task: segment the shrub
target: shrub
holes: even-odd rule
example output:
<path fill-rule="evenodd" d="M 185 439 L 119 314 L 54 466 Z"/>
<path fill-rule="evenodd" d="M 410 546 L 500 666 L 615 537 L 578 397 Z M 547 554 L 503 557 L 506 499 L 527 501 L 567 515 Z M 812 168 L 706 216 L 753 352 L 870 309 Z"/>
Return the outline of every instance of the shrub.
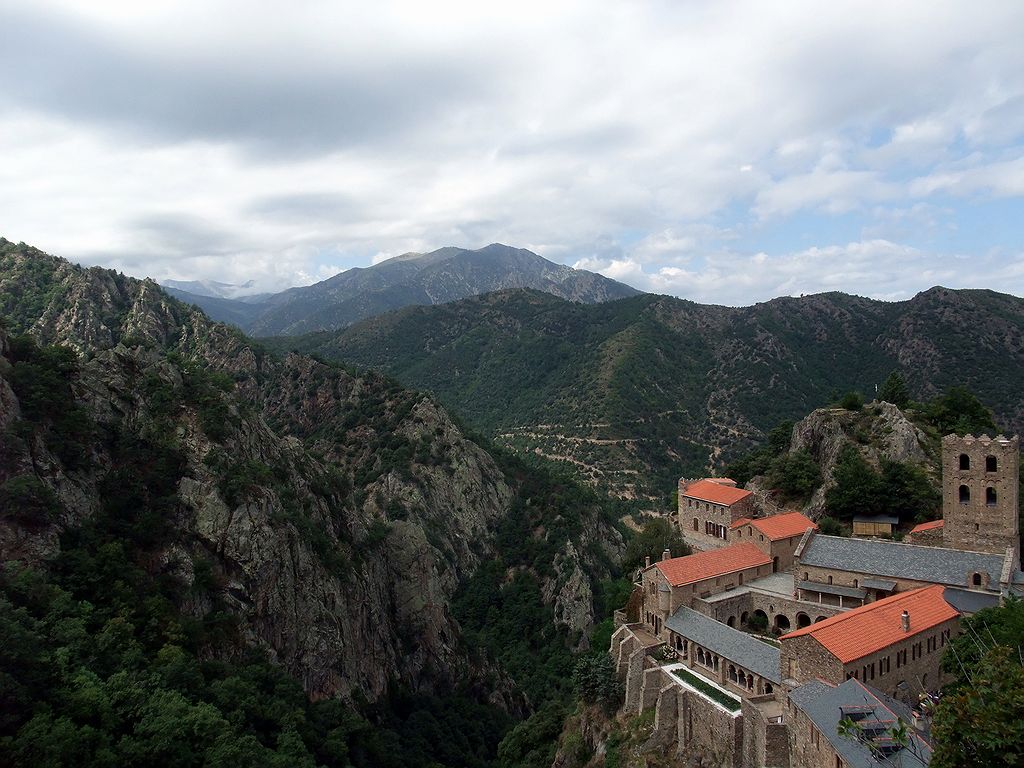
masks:
<path fill-rule="evenodd" d="M 861 410 L 864 404 L 864 398 L 862 394 L 854 391 L 850 391 L 843 395 L 839 403 L 842 408 L 851 411 L 857 411 Z"/>

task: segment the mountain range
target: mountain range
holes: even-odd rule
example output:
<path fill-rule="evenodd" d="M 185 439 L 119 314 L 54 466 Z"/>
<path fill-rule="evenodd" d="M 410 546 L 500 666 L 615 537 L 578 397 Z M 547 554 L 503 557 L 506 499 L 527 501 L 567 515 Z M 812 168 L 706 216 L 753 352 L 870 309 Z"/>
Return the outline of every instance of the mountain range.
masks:
<path fill-rule="evenodd" d="M 928 398 L 954 385 L 966 385 L 992 410 L 1002 428 L 1018 433 L 1024 426 L 1024 300 L 989 290 L 957 290 L 935 287 L 903 302 L 886 302 L 837 293 L 778 299 L 748 307 L 707 306 L 666 296 L 644 295 L 593 305 L 574 304 L 535 290 L 499 292 L 432 307 L 412 307 L 382 315 L 338 331 L 272 341 L 272 345 L 386 371 L 405 384 L 432 392 L 473 427 L 520 454 L 558 462 L 574 473 L 627 498 L 666 498 L 680 474 L 693 476 L 719 468 L 784 419 L 797 419 L 855 389 L 870 397 L 890 372 L 901 371 L 915 397 Z"/>
<path fill-rule="evenodd" d="M 234 324 L 252 336 L 292 335 L 341 328 L 368 317 L 412 305 L 434 305 L 502 289 L 523 288 L 536 289 L 573 302 L 596 303 L 639 294 L 635 289 L 600 275 L 551 262 L 530 251 L 494 243 L 478 250 L 448 247 L 427 253 L 408 253 L 365 268 L 353 268 L 311 286 L 292 288 L 277 294 L 239 298 L 220 288 L 213 290 L 206 284 L 164 282 L 169 294 L 201 308 L 213 319 Z M 197 290 L 182 287 L 197 284 Z"/>

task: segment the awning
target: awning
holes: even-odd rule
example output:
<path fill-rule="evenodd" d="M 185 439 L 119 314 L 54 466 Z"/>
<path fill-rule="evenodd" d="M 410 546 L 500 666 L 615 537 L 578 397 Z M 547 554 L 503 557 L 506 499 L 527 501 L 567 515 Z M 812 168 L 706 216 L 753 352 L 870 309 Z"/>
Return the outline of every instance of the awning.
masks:
<path fill-rule="evenodd" d="M 890 592 L 894 590 L 897 582 L 877 579 L 864 579 L 861 583 L 864 588 L 873 589 Z"/>
<path fill-rule="evenodd" d="M 840 596 L 845 597 L 858 598 L 862 599 L 866 597 L 866 592 L 864 589 L 840 586 L 808 581 L 800 581 L 797 585 L 799 589 Z"/>

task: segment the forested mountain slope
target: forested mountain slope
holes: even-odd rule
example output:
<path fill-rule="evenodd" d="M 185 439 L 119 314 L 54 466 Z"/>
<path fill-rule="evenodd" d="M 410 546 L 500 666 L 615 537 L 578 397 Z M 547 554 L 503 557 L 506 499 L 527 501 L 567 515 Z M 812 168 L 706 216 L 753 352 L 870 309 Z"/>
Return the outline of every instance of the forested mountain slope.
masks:
<path fill-rule="evenodd" d="M 595 273 L 575 269 L 549 261 L 530 251 L 499 244 L 493 244 L 477 250 L 448 247 L 428 253 L 408 253 L 365 268 L 353 268 L 310 286 L 294 288 L 266 297 L 232 299 L 191 294 L 176 289 L 170 293 L 200 307 L 214 319 L 232 323 L 254 335 L 289 335 L 344 327 L 360 320 L 410 305 L 434 305 L 501 289 L 532 288 L 575 302 L 593 303 L 636 295 L 635 289 Z"/>
<path fill-rule="evenodd" d="M 156 285 L 97 268 L 83 269 L 28 247 L 0 241 L 0 415 L 0 615 L 5 631 L 26 639 L 0 653 L 0 666 L 8 681 L 0 727 L 0 750 L 17 764 L 33 763 L 44 743 L 61 744 L 57 730 L 92 729 L 71 738 L 94 762 L 179 764 L 158 753 L 121 753 L 124 738 L 154 749 L 149 724 L 116 688 L 132 682 L 144 696 L 166 696 L 186 709 L 169 717 L 183 732 L 173 749 L 212 750 L 222 737 L 239 750 L 254 738 L 273 752 L 290 727 L 319 764 L 350 765 L 420 765 L 443 758 L 450 764 L 488 764 L 506 727 L 549 697 L 557 697 L 570 677 L 572 645 L 584 645 L 593 620 L 598 582 L 613 573 L 621 542 L 606 505 L 577 487 L 521 466 L 468 439 L 434 400 L 375 373 L 357 374 L 298 355 L 275 358 L 236 332 L 169 298 Z M 483 585 L 491 605 L 505 608 L 508 656 L 497 660 L 473 602 Z M 262 674 L 268 711 L 231 714 L 240 703 L 220 687 Z M 416 721 L 441 730 L 472 719 L 455 742 L 400 725 L 423 706 L 432 708 Z M 282 669 L 302 686 L 284 710 L 274 691 Z M 187 713 L 226 723 L 203 745 Z M 327 716 L 309 702 L 334 698 L 359 710 Z M 358 724 L 375 706 L 395 732 Z M 87 694 L 109 709 L 109 717 L 80 704 Z M 275 663 L 245 662 L 254 651 Z M 66 665 L 54 667 L 48 654 L 62 655 Z M 74 638 L 56 627 L 73 622 Z M 107 647 L 105 661 L 88 649 Z"/>
<path fill-rule="evenodd" d="M 365 321 L 343 331 L 272 341 L 278 346 L 385 370 L 408 385 L 429 390 L 471 424 L 524 455 L 540 455 L 565 462 L 581 474 L 625 496 L 667 496 L 679 474 L 699 474 L 758 440 L 779 421 L 798 418 L 852 389 L 870 396 L 892 370 L 902 371 L 914 396 L 924 399 L 955 385 L 965 385 L 990 407 L 1005 430 L 1018 431 L 1024 424 L 1024 391 L 1016 384 L 1024 374 L 1024 300 L 987 290 L 952 290 L 936 287 L 904 302 L 883 302 L 837 293 L 780 299 L 744 308 L 705 306 L 665 296 L 644 295 L 598 305 L 577 305 L 529 290 L 501 292 L 434 307 L 409 308 Z"/>

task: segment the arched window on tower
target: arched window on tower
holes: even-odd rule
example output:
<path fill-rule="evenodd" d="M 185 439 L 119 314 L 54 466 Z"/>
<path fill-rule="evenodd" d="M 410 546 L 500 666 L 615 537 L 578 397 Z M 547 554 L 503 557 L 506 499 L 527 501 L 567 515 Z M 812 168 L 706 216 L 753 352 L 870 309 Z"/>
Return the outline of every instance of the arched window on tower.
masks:
<path fill-rule="evenodd" d="M 962 505 L 970 502 L 970 490 L 967 485 L 959 485 L 959 501 Z"/>
<path fill-rule="evenodd" d="M 997 495 L 996 490 L 992 487 L 986 487 L 986 506 L 995 506 L 997 503 Z"/>
<path fill-rule="evenodd" d="M 959 466 L 960 470 L 970 470 L 970 457 L 966 454 L 960 454 L 959 459 Z"/>
<path fill-rule="evenodd" d="M 998 467 L 998 462 L 995 456 L 990 455 L 986 457 L 986 472 L 996 472 Z"/>

